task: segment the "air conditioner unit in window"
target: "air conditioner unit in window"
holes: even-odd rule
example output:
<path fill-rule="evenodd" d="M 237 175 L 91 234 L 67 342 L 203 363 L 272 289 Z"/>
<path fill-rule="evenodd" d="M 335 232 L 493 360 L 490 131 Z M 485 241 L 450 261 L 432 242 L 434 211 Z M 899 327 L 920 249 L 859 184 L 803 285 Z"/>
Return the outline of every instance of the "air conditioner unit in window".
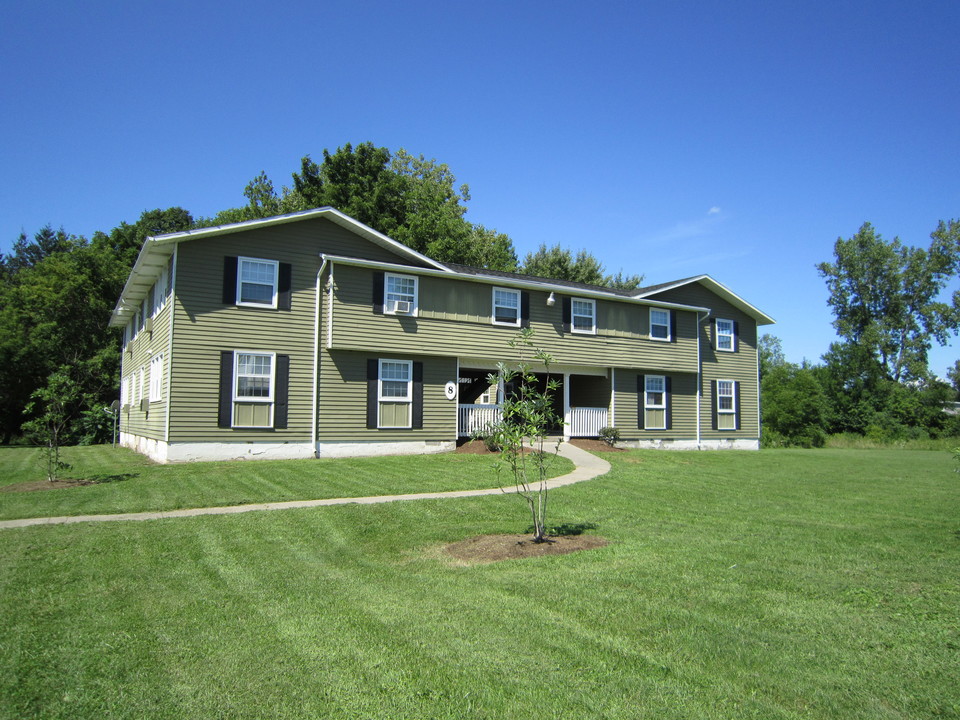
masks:
<path fill-rule="evenodd" d="M 152 333 L 153 329 L 153 318 L 147 318 L 144 322 L 144 328 L 147 332 Z"/>
<path fill-rule="evenodd" d="M 126 344 L 123 351 L 129 354 L 132 355 L 133 351 L 133 340 L 129 340 Z"/>
<path fill-rule="evenodd" d="M 412 303 L 408 301 L 393 301 L 393 312 L 400 314 L 409 314 L 412 309 Z"/>

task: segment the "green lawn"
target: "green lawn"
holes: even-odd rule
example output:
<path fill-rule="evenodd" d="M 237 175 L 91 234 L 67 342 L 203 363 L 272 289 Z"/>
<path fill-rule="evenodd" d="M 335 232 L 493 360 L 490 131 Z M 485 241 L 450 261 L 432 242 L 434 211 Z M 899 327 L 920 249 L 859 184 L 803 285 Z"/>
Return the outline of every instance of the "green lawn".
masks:
<path fill-rule="evenodd" d="M 608 455 L 615 468 L 607 476 L 551 492 L 550 522 L 594 523 L 611 545 L 582 553 L 469 567 L 448 565 L 437 547 L 476 534 L 525 530 L 526 512 L 514 496 L 495 496 L 140 522 L 38 527 L 0 531 L 0 717 L 21 718 L 618 718 L 960 718 L 960 481 L 948 453 L 907 451 L 782 451 L 707 453 L 632 452 Z M 213 466 L 176 467 L 167 487 L 200 480 Z M 357 473 L 368 463 L 385 482 L 394 482 L 383 459 L 348 466 Z M 120 493 L 130 480 L 95 488 Z M 453 466 L 482 472 L 483 462 Z"/>
<path fill-rule="evenodd" d="M 499 487 L 492 457 L 451 453 L 427 456 L 395 456 L 376 459 L 339 459 L 279 461 L 247 461 L 159 465 L 127 449 L 104 446 L 64 448 L 63 457 L 71 466 L 64 477 L 92 480 L 97 484 L 36 492 L 0 492 L 0 519 L 146 511 L 295 500 L 477 489 Z M 0 487 L 46 478 L 39 448 L 0 447 Z M 573 468 L 570 462 L 562 458 L 551 459 L 550 476 L 565 474 Z"/>

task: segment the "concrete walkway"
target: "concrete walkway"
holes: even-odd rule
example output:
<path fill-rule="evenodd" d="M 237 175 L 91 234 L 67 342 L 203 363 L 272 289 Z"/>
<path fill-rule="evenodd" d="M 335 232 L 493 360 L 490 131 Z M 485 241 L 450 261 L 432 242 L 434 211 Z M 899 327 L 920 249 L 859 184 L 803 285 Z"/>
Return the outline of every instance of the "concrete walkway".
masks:
<path fill-rule="evenodd" d="M 39 525 L 49 525 L 88 522 L 133 521 L 244 513 L 248 512 L 349 504 L 372 504 L 407 500 L 451 498 L 503 494 L 504 490 L 500 488 L 490 489 L 362 497 L 305 500 L 172 510 L 167 511 L 30 518 L 0 521 L 0 529 L 18 528 Z M 588 480 L 607 473 L 611 468 L 608 462 L 568 443 L 560 443 L 558 454 L 574 463 L 575 469 L 568 474 L 550 479 L 546 483 L 550 489 Z"/>

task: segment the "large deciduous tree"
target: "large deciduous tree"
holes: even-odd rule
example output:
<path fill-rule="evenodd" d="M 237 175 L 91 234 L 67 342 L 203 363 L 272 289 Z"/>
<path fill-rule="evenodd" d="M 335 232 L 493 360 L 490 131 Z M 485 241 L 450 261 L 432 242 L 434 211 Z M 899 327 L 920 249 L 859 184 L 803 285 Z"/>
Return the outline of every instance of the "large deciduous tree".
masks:
<path fill-rule="evenodd" d="M 924 378 L 927 372 L 927 357 L 933 339 L 942 345 L 960 328 L 960 290 L 947 303 L 940 297 L 948 281 L 955 276 L 960 265 L 960 221 L 941 222 L 931 236 L 932 242 L 927 249 L 905 246 L 896 238 L 888 243 L 866 222 L 851 239 L 838 238 L 834 247 L 834 263 L 823 262 L 817 266 L 830 291 L 829 303 L 835 315 L 834 327 L 844 340 L 868 349 L 881 365 L 888 379 L 898 381 Z"/>
<path fill-rule="evenodd" d="M 580 250 L 575 257 L 570 250 L 557 245 L 548 248 L 546 244 L 541 244 L 537 251 L 529 253 L 525 256 L 521 271 L 526 274 L 535 276 L 610 287 L 625 290 L 632 290 L 638 288 L 643 279 L 641 275 L 624 276 L 621 271 L 615 276 L 605 274 L 603 265 L 598 259 L 586 250 Z"/>

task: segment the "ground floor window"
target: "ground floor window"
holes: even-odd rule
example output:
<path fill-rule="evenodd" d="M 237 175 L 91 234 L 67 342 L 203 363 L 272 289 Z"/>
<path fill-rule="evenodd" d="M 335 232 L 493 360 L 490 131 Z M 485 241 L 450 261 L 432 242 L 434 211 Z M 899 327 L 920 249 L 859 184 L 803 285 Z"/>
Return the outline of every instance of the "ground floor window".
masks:
<path fill-rule="evenodd" d="M 411 428 L 412 392 L 412 362 L 401 360 L 388 360 L 380 359 L 379 364 L 379 377 L 378 400 L 379 407 L 378 420 L 378 427 L 385 428 Z"/>
<path fill-rule="evenodd" d="M 287 427 L 287 403 L 290 361 L 289 356 L 267 351 L 231 350 L 221 352 L 218 426 L 226 428 L 262 428 L 283 429 Z"/>
<path fill-rule="evenodd" d="M 638 428 L 648 430 L 672 430 L 671 407 L 671 398 L 672 386 L 671 377 L 660 375 L 639 375 L 637 386 L 638 416 Z"/>
<path fill-rule="evenodd" d="M 715 430 L 738 430 L 738 382 L 730 380 L 718 380 L 714 382 L 715 414 Z"/>

